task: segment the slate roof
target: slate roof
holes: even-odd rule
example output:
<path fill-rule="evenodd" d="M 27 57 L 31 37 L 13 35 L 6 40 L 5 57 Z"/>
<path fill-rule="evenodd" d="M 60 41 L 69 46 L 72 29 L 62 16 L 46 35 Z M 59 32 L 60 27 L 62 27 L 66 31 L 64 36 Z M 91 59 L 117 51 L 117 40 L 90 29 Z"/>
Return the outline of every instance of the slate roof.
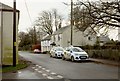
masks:
<path fill-rule="evenodd" d="M 64 27 L 63 27 L 53 33 L 53 35 L 59 34 L 63 33 L 66 29 L 70 27 L 71 26 L 66 26 Z"/>
<path fill-rule="evenodd" d="M 13 11 L 13 8 L 12 7 L 0 2 L 0 12 L 1 10 L 4 11 Z M 17 10 L 18 12 L 20 11 L 18 10 Z"/>
<path fill-rule="evenodd" d="M 47 35 L 44 37 L 42 37 L 44 38 L 40 41 L 51 40 L 51 35 Z"/>

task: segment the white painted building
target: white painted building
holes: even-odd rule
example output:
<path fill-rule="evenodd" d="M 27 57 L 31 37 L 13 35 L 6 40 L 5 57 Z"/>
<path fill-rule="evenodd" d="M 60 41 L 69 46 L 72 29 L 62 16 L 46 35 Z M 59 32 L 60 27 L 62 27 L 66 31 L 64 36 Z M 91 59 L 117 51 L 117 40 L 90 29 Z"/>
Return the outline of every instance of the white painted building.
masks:
<path fill-rule="evenodd" d="M 1 55 L 0 56 L 1 56 L 1 60 L 3 65 L 12 65 L 13 61 L 13 8 L 9 6 L 2 3 L 0 3 L 0 51 Z M 19 17 L 19 10 L 17 10 L 16 15 L 16 26 L 18 27 Z M 16 52 L 18 53 L 18 45 L 16 41 Z M 16 28 L 16 39 L 17 41 L 17 38 L 18 28 Z"/>
<path fill-rule="evenodd" d="M 90 29 L 91 28 L 86 29 L 84 32 L 76 30 L 77 29 L 73 28 L 73 46 L 79 46 L 92 45 L 96 44 L 97 39 L 97 35 L 95 34 L 89 35 L 88 32 Z M 66 26 L 59 29 L 59 30 L 54 32 L 51 38 L 51 42 L 56 42 L 54 43 L 58 46 L 66 47 L 71 45 L 70 44 L 71 40 L 70 42 L 71 36 L 71 27 L 70 26 Z M 100 39 L 100 41 L 104 42 L 107 41 L 105 42 L 110 41 L 103 38 L 105 37 L 103 37 L 98 38 Z"/>
<path fill-rule="evenodd" d="M 118 28 L 118 41 L 120 41 L 120 28 Z"/>
<path fill-rule="evenodd" d="M 46 36 L 45 35 L 41 41 L 41 52 L 51 51 L 49 50 L 53 47 L 49 44 L 51 44 L 51 36 L 47 35 Z"/>

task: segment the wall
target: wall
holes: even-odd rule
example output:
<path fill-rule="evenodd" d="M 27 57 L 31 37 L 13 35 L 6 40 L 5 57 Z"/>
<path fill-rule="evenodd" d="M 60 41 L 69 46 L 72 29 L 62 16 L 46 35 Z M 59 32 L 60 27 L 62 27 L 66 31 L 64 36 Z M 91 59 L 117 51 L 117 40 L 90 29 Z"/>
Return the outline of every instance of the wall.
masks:
<path fill-rule="evenodd" d="M 51 41 L 49 40 L 43 40 L 45 41 L 41 41 L 41 52 L 50 51 L 51 47 L 51 45 L 50 47 Z"/>
<path fill-rule="evenodd" d="M 2 44 L 3 44 L 2 49 L 3 49 L 2 54 L 2 64 L 5 65 L 12 65 L 13 61 L 12 63 L 13 59 L 13 12 L 9 12 L 5 11 L 3 13 L 3 28 L 2 32 L 3 30 L 2 34 L 2 38 L 3 36 L 2 41 L 3 41 Z M 16 53 L 17 55 L 18 53 L 18 45 L 16 41 Z M 15 23 L 17 23 L 16 26 L 18 25 L 17 21 L 18 22 L 18 13 L 15 15 L 17 15 L 16 20 L 17 22 Z M 16 27 L 16 40 L 17 40 L 18 27 L 17 29 Z M 16 59 L 18 63 L 18 59 L 16 57 Z M 18 58 L 18 55 L 17 56 Z"/>

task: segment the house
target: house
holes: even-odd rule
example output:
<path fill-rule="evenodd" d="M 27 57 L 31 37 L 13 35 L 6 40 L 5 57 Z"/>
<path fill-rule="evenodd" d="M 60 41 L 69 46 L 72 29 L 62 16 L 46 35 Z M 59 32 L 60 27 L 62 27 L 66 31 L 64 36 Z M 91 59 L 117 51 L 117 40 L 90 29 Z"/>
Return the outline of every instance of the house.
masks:
<path fill-rule="evenodd" d="M 12 65 L 13 63 L 13 8 L 9 6 L 2 3 L 0 3 L 0 49 L 1 47 L 0 51 L 1 55 L 0 56 L 1 56 L 1 60 L 0 60 L 3 66 L 4 65 Z M 16 12 L 16 27 L 17 25 L 16 32 L 16 41 L 17 39 L 18 27 L 19 17 L 19 13 L 20 13 L 18 9 Z M 18 52 L 18 46 L 17 42 L 15 43 L 16 47 L 16 55 Z M 17 58 L 16 59 L 17 61 Z"/>
<path fill-rule="evenodd" d="M 51 51 L 49 50 L 53 47 L 49 44 L 51 44 L 51 36 L 49 35 L 47 35 L 43 37 L 41 41 L 41 52 Z"/>
<path fill-rule="evenodd" d="M 73 43 L 73 46 L 80 46 L 91 45 L 95 45 L 97 40 L 98 37 L 99 39 L 100 43 L 103 42 L 101 43 L 105 43 L 109 41 L 110 39 L 106 36 L 98 36 L 100 37 L 96 36 L 98 35 L 94 33 L 95 34 L 89 34 L 89 32 L 91 29 L 92 28 L 88 28 L 84 31 L 78 31 L 77 28 L 76 30 L 74 26 L 73 28 L 73 41 L 72 39 Z M 54 43 L 58 46 L 66 47 L 71 45 L 70 44 L 71 40 L 70 42 L 71 37 L 71 33 L 70 35 L 71 31 L 71 26 L 66 26 L 59 29 L 60 30 L 55 31 L 51 37 L 51 42 L 56 42 Z"/>
<path fill-rule="evenodd" d="M 120 41 L 120 28 L 118 28 L 118 41 Z"/>

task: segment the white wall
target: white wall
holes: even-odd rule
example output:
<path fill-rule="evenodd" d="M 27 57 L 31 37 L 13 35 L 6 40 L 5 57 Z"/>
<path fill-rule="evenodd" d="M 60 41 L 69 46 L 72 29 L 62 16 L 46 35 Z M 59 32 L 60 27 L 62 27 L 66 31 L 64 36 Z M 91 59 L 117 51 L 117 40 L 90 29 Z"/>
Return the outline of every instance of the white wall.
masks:
<path fill-rule="evenodd" d="M 73 41 L 72 39 L 73 43 L 73 46 L 79 46 L 90 45 L 94 45 L 96 41 L 96 37 L 97 36 L 93 35 L 85 37 L 83 32 L 75 30 L 73 30 Z M 69 27 L 62 33 L 61 38 L 61 46 L 64 47 L 70 46 L 71 38 L 71 28 Z M 89 37 L 92 39 L 90 41 L 88 38 Z M 73 29 L 74 29 L 74 28 L 73 27 Z"/>
<path fill-rule="evenodd" d="M 51 45 L 50 47 L 51 41 L 49 40 L 44 40 L 46 41 L 41 41 L 41 52 L 48 51 L 50 51 L 51 47 Z"/>
<path fill-rule="evenodd" d="M 120 42 L 120 28 L 118 28 L 118 39 Z"/>

